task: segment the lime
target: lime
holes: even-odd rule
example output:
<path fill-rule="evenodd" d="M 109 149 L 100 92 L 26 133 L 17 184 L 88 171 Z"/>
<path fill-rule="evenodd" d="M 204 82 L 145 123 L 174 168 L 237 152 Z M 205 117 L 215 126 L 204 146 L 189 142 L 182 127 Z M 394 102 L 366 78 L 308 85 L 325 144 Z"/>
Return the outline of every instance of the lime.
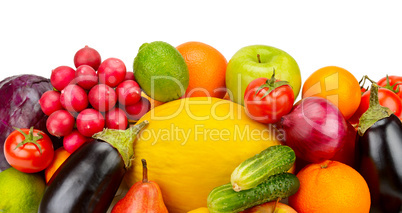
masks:
<path fill-rule="evenodd" d="M 159 41 L 148 43 L 144 43 L 139 49 L 137 56 L 135 57 L 133 66 L 135 78 L 145 93 L 153 99 L 163 102 L 166 102 L 178 99 L 184 95 L 189 83 L 189 70 L 183 57 L 177 49 L 168 43 Z"/>
<path fill-rule="evenodd" d="M 12 167 L 0 173 L 0 212 L 15 213 L 23 213 L 38 212 L 38 208 L 45 189 L 45 184 L 44 179 L 40 175 L 36 174 L 31 174 L 20 172 Z"/>

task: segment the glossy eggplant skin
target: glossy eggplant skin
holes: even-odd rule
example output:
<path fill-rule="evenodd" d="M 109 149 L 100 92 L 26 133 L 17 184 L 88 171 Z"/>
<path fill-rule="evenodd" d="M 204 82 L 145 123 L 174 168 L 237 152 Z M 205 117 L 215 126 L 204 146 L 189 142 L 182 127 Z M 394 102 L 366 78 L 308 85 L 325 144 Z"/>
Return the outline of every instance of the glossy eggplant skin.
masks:
<path fill-rule="evenodd" d="M 363 136 L 359 136 L 357 152 L 358 159 L 357 162 L 357 169 L 365 179 L 369 187 L 371 196 L 371 212 L 377 212 L 398 213 L 402 211 L 402 124 L 398 117 L 392 114 L 390 117 L 384 118 L 379 120 L 365 132 Z"/>
<path fill-rule="evenodd" d="M 42 199 L 38 213 L 85 213 L 97 213 L 106 212 L 114 197 L 117 191 L 126 171 L 124 162 L 118 151 L 108 143 L 98 140 L 94 140 L 86 143 L 72 154 L 61 166 L 53 176 L 47 189 Z"/>

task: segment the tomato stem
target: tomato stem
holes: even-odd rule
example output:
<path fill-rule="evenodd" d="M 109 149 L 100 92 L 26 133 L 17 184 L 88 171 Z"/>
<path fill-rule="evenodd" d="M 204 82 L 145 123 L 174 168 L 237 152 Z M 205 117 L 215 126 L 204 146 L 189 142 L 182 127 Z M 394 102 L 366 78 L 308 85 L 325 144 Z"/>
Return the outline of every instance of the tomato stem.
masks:
<path fill-rule="evenodd" d="M 368 80 L 373 84 L 376 84 L 376 82 L 371 79 L 366 75 L 364 77 Z"/>
<path fill-rule="evenodd" d="M 360 85 L 364 80 L 365 82 L 365 75 L 364 75 L 359 82 Z M 363 84 L 364 86 L 364 83 Z"/>
<path fill-rule="evenodd" d="M 33 143 L 39 150 L 40 154 L 42 154 L 42 150 L 40 145 L 36 142 L 44 137 L 40 133 L 36 134 L 39 136 L 34 136 L 33 133 L 33 127 L 31 127 L 28 134 L 27 134 L 19 128 L 13 127 L 13 128 L 19 132 L 24 136 L 24 140 L 22 142 L 18 143 L 16 147 L 13 149 L 15 150 L 20 147 L 28 143 Z"/>
<path fill-rule="evenodd" d="M 274 90 L 279 87 L 284 85 L 288 85 L 290 86 L 288 82 L 286 81 L 277 81 L 277 79 L 275 77 L 275 68 L 273 68 L 273 73 L 270 79 L 269 79 L 257 89 L 254 95 L 255 98 L 256 96 L 262 89 L 267 88 L 269 88 L 268 89 L 261 98 L 260 100 L 261 100 L 271 93 Z"/>
<path fill-rule="evenodd" d="M 400 91 L 398 86 L 396 86 L 402 82 L 394 82 L 393 86 L 392 84 L 391 86 L 388 75 L 386 75 L 386 85 L 383 87 L 390 90 L 394 92 L 395 93 L 399 93 L 399 91 Z M 396 88 L 396 89 L 393 88 L 397 87 Z"/>
<path fill-rule="evenodd" d="M 362 79 L 359 82 L 359 84 L 361 84 L 361 88 L 363 88 L 366 80 L 369 80 L 372 84 L 376 84 L 377 86 L 381 88 L 385 88 L 390 90 L 394 92 L 395 93 L 399 93 L 399 87 L 398 87 L 395 89 L 394 90 L 395 86 L 396 86 L 400 83 L 402 82 L 394 82 L 393 86 L 392 84 L 391 86 L 388 75 L 386 75 L 386 85 L 384 86 L 379 86 L 376 82 L 371 79 L 366 75 L 364 75 Z M 362 81 L 363 83 L 362 85 L 361 83 Z"/>
<path fill-rule="evenodd" d="M 363 89 L 366 81 L 366 76 L 365 74 L 359 82 L 359 84 L 360 86 L 361 84 L 360 89 Z"/>
<path fill-rule="evenodd" d="M 147 164 L 145 159 L 140 160 L 142 161 L 143 169 L 143 178 L 142 182 L 144 183 L 148 183 L 147 167 Z"/>

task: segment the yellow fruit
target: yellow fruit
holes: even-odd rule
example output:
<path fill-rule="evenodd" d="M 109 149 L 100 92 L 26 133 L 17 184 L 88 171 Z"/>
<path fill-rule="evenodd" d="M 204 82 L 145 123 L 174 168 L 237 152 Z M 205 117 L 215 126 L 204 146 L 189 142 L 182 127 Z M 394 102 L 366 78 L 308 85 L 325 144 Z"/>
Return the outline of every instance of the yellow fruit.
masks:
<path fill-rule="evenodd" d="M 12 167 L 11 167 L 0 173 L 0 213 L 34 213 L 38 212 L 38 208 L 42 197 L 45 190 L 45 182 L 43 178 L 37 173 L 32 174 L 28 173 L 24 173 L 19 171 Z"/>
<path fill-rule="evenodd" d="M 209 211 L 207 207 L 200 207 L 202 208 L 195 209 L 188 212 L 189 213 L 209 213 Z"/>
<path fill-rule="evenodd" d="M 163 197 L 170 213 L 178 213 L 187 212 L 202 206 L 207 206 L 207 196 L 213 188 L 230 182 L 230 175 L 239 164 L 270 146 L 280 144 L 271 133 L 273 129 L 269 126 L 264 125 L 249 119 L 242 106 L 230 101 L 208 97 L 201 97 L 197 98 L 187 98 L 169 102 L 155 108 L 142 117 L 140 121 L 148 120 L 149 124 L 142 132 L 135 142 L 134 147 L 135 158 L 133 164 L 126 176 L 129 186 L 142 179 L 142 168 L 141 159 L 146 159 L 148 163 L 148 178 L 158 183 L 162 191 Z"/>

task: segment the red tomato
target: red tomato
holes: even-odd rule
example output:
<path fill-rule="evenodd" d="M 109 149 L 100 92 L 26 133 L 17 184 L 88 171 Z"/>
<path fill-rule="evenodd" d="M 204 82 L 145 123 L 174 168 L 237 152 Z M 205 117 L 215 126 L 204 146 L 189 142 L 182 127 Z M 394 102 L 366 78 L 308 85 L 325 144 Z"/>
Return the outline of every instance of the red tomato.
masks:
<path fill-rule="evenodd" d="M 402 76 L 388 76 L 389 82 L 389 88 L 387 89 L 391 89 L 392 88 L 395 92 L 399 87 L 399 91 L 396 93 L 401 99 L 402 101 Z M 386 87 L 387 85 L 387 77 L 383 77 L 385 78 L 380 79 L 377 83 L 379 86 Z"/>
<path fill-rule="evenodd" d="M 387 107 L 392 111 L 393 111 L 395 115 L 401 119 L 402 119 L 402 102 L 400 98 L 393 92 L 390 90 L 383 88 L 379 88 L 378 92 L 378 96 L 380 105 Z M 354 114 L 349 120 L 349 122 L 353 125 L 357 125 L 361 116 L 364 112 L 366 112 L 369 107 L 370 90 L 368 90 L 362 95 L 361 102 L 357 110 Z"/>
<path fill-rule="evenodd" d="M 293 106 L 294 98 L 294 94 L 292 88 L 287 84 L 277 84 L 280 82 L 276 81 L 274 85 L 267 82 L 271 81 L 266 78 L 257 78 L 251 82 L 247 87 L 245 93 L 244 101 L 246 112 L 250 118 L 262 123 L 275 123 L 279 121 L 282 116 L 288 114 L 291 110 Z M 268 95 L 267 93 L 271 87 L 273 89 Z M 260 86 L 265 85 L 262 87 Z"/>
<path fill-rule="evenodd" d="M 18 170 L 22 172 L 29 173 L 35 173 L 43 170 L 50 164 L 53 159 L 54 154 L 54 150 L 52 142 L 50 138 L 46 134 L 41 131 L 32 129 L 18 129 L 14 131 L 9 135 L 5 141 L 4 146 L 4 154 L 7 161 L 11 166 Z"/>

